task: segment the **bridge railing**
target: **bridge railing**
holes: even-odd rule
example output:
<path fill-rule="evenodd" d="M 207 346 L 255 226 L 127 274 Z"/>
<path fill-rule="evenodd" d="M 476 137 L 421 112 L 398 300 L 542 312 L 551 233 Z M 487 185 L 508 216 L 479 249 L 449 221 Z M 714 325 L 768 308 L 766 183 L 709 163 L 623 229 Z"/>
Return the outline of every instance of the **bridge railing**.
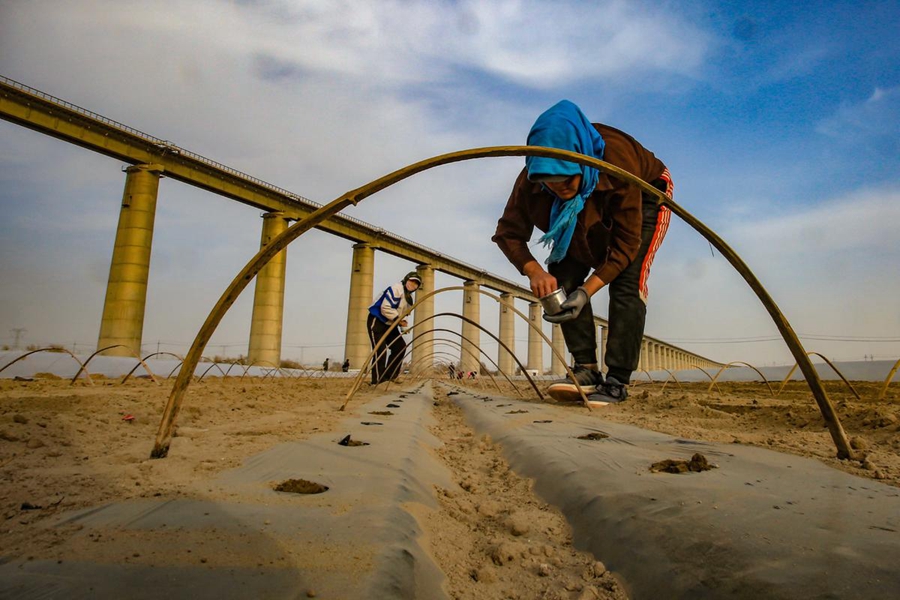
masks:
<path fill-rule="evenodd" d="M 54 105 L 59 106 L 144 140 L 170 153 L 179 155 L 228 173 L 233 176 L 256 184 L 307 208 L 314 211 L 322 207 L 323 205 L 285 189 L 264 181 L 228 166 L 180 147 L 167 140 L 163 140 L 99 114 L 16 81 L 0 75 L 0 83 L 39 98 Z M 336 221 L 351 222 L 365 229 L 377 232 L 386 239 L 400 242 L 441 258 L 445 258 L 444 254 L 425 246 L 354 217 L 345 215 L 337 215 L 332 218 Z M 522 287 L 516 283 L 489 273 L 481 268 L 446 255 L 446 258 L 456 264 L 495 280 L 501 281 L 512 287 Z"/>

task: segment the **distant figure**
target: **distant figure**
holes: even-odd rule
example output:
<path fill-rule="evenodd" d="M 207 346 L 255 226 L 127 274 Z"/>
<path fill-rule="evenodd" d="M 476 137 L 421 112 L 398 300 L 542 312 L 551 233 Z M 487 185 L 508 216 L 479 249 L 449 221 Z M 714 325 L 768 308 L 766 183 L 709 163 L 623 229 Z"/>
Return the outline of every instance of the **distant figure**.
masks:
<path fill-rule="evenodd" d="M 455 368 L 452 364 L 448 366 L 449 376 L 451 380 L 456 378 L 456 373 Z"/>
<path fill-rule="evenodd" d="M 464 375 L 464 373 L 461 369 L 456 371 L 456 376 L 458 380 L 462 380 Z"/>
<path fill-rule="evenodd" d="M 330 359 L 326 358 L 323 363 L 323 371 L 326 371 L 326 373 L 329 369 L 329 360 Z"/>
<path fill-rule="evenodd" d="M 384 334 L 414 303 L 413 294 L 422 283 L 418 274 L 414 271 L 407 274 L 401 281 L 386 288 L 375 302 L 370 306 L 367 321 L 367 329 L 373 349 Z M 401 327 L 407 327 L 407 319 L 402 319 L 390 332 L 373 359 L 371 384 L 376 385 L 386 381 L 398 379 L 407 345 L 402 336 Z"/>
<path fill-rule="evenodd" d="M 350 361 L 348 357 L 343 363 L 341 369 L 342 367 L 342 372 L 348 372 L 350 367 Z"/>
<path fill-rule="evenodd" d="M 472 379 L 472 380 L 476 379 L 476 375 L 475 371 L 470 371 L 468 374 L 468 379 Z"/>

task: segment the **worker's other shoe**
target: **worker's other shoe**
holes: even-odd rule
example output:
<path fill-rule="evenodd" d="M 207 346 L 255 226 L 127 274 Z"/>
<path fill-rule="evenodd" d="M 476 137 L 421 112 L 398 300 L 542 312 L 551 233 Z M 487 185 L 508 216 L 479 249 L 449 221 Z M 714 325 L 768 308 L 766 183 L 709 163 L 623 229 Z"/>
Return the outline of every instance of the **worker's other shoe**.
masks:
<path fill-rule="evenodd" d="M 627 399 L 627 390 L 625 384 L 620 383 L 615 377 L 608 376 L 603 384 L 597 386 L 596 391 L 588 396 L 588 404 L 592 407 L 600 407 L 623 402 Z"/>
<path fill-rule="evenodd" d="M 578 389 L 579 385 L 586 396 L 595 392 L 603 382 L 603 377 L 600 372 L 582 365 L 576 364 L 572 370 L 575 380 L 568 376 L 564 379 L 552 382 L 547 389 L 547 393 L 555 400 L 562 402 L 581 402 L 581 396 Z"/>

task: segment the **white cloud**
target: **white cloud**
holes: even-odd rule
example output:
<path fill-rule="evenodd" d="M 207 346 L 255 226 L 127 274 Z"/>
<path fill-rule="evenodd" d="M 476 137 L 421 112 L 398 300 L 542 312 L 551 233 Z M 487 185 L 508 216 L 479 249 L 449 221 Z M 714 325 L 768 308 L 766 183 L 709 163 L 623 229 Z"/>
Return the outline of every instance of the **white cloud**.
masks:
<path fill-rule="evenodd" d="M 871 188 L 824 200 L 818 204 L 795 207 L 789 212 L 757 218 L 745 214 L 742 221 L 716 231 L 743 259 L 800 335 L 830 335 L 875 339 L 900 331 L 900 310 L 895 298 L 900 297 L 900 281 L 895 275 L 900 259 L 900 245 L 895 224 L 900 218 L 900 193 L 891 188 Z M 651 277 L 651 302 L 648 317 L 648 334 L 674 340 L 729 338 L 775 337 L 777 342 L 724 344 L 684 342 L 684 346 L 701 354 L 725 360 L 745 360 L 755 364 L 788 363 L 792 360 L 769 315 L 746 283 L 718 252 L 711 256 L 708 246 L 697 235 L 680 232 L 664 244 Z M 864 353 L 887 358 L 900 351 L 899 343 L 825 341 L 811 338 L 803 342 L 807 349 L 821 352 L 833 359 L 861 359 Z"/>
<path fill-rule="evenodd" d="M 544 88 L 604 77 L 629 77 L 648 72 L 690 73 L 701 65 L 712 43 L 710 35 L 678 12 L 659 5 L 613 0 L 602 2 L 544 2 L 526 0 L 439 2 L 388 0 L 376 3 L 291 1 L 244 5 L 213 0 L 142 2 L 101 1 L 22 4 L 6 11 L 5 47 L 15 49 L 40 30 L 41 40 L 52 42 L 33 58 L 51 57 L 57 45 L 79 44 L 78 55 L 101 73 L 117 63 L 114 57 L 130 54 L 132 74 L 152 65 L 157 72 L 172 69 L 186 81 L 203 80 L 208 68 L 230 70 L 259 56 L 268 61 L 268 76 L 301 78 L 312 72 L 376 82 L 425 84 L 445 80 L 455 70 L 482 72 L 529 87 Z M 213 60 L 198 60 L 208 52 Z"/>
<path fill-rule="evenodd" d="M 322 203 L 395 169 L 433 155 L 474 146 L 522 143 L 529 124 L 546 105 L 548 89 L 603 83 L 589 92 L 601 111 L 603 92 L 612 87 L 640 89 L 650 79 L 697 75 L 717 41 L 681 8 L 669 3 L 499 1 L 338 3 L 277 1 L 236 3 L 213 0 L 141 2 L 86 1 L 5 3 L 0 6 L 0 73 L 125 123 Z M 65 152 L 52 150 L 63 145 L 29 132 L 0 140 L 0 161 L 18 171 L 15 183 L 48 200 L 40 206 L 16 206 L 17 223 L 38 224 L 55 200 L 72 204 L 50 216 L 51 240 L 32 253 L 47 265 L 39 282 L 10 267 L 6 270 L 20 291 L 8 290 L 2 299 L 4 315 L 31 314 L 24 325 L 49 340 L 68 329 L 89 340 L 97 331 L 123 176 L 117 163 L 71 147 Z M 145 339 L 188 341 L 229 280 L 257 249 L 260 223 L 256 211 L 164 180 L 159 203 Z M 522 282 L 489 239 L 521 160 L 492 159 L 434 169 L 381 193 L 346 212 L 498 274 Z M 888 247 L 899 199 L 887 190 L 876 190 L 782 219 L 767 219 L 724 232 L 754 266 L 759 265 L 789 309 L 805 306 L 810 281 L 768 276 L 783 252 L 802 252 L 811 265 L 831 265 L 840 252 L 896 256 Z M 708 300 L 707 322 L 720 331 L 770 326 L 741 280 L 702 244 L 685 250 L 672 237 L 654 268 L 651 335 L 684 334 L 678 326 L 697 328 L 696 293 Z M 343 341 L 350 243 L 312 232 L 290 247 L 285 318 L 285 346 Z M 70 258 L 74 229 L 96 238 L 73 307 L 62 309 L 57 300 L 69 296 L 66 279 L 53 280 L 52 263 Z M 217 333 L 216 342 L 247 341 L 250 287 Z M 896 88 L 874 94 L 869 104 L 837 115 L 862 128 L 870 111 L 896 102 Z M 378 254 L 375 280 L 391 282 L 412 265 Z M 842 275 L 867 292 L 875 285 L 851 272 Z M 321 289 L 330 298 L 325 306 L 315 301 Z M 40 312 L 55 315 L 43 328 Z M 447 298 L 445 305 L 455 310 L 458 300 Z"/>
<path fill-rule="evenodd" d="M 860 190 L 839 198 L 833 198 L 812 206 L 794 207 L 792 213 L 771 218 L 748 219 L 732 230 L 732 234 L 743 243 L 751 246 L 759 257 L 773 260 L 776 256 L 793 257 L 804 255 L 808 257 L 855 252 L 871 253 L 874 262 L 900 259 L 900 249 L 897 244 L 897 224 L 900 220 L 900 191 L 892 188 Z"/>
<path fill-rule="evenodd" d="M 861 135 L 865 139 L 879 138 L 890 142 L 896 152 L 900 147 L 896 144 L 900 135 L 900 85 L 889 88 L 876 88 L 866 100 L 855 104 L 845 103 L 830 117 L 820 122 L 817 127 L 818 132 L 841 140 L 851 145 L 858 142 Z"/>

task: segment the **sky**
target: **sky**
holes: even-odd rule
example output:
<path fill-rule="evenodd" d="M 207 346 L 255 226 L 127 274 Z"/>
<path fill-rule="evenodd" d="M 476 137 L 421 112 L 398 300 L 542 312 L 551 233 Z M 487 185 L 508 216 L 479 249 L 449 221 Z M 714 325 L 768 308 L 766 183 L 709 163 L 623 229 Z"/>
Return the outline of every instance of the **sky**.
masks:
<path fill-rule="evenodd" d="M 524 144 L 530 126 L 542 111 L 564 97 L 578 104 L 590 119 L 624 129 L 665 162 L 675 178 L 675 201 L 721 236 L 749 265 L 800 336 L 805 348 L 836 360 L 897 359 L 900 350 L 900 2 L 581 1 L 467 0 L 328 2 L 301 0 L 65 0 L 0 0 L 0 74 L 321 203 L 415 161 L 464 148 Z M 85 353 L 96 346 L 126 164 L 0 120 L 0 344 L 32 345 L 63 344 Z M 165 178 L 159 190 L 143 341 L 145 354 L 158 349 L 183 353 L 227 284 L 260 247 L 261 211 Z M 727 261 L 686 224 L 675 219 L 652 268 L 646 333 L 717 361 L 745 361 L 759 366 L 794 363 L 767 311 Z M 345 213 L 527 286 L 490 239 L 523 159 L 514 157 L 479 160 L 432 169 L 365 200 Z M 288 248 L 282 357 L 311 363 L 342 359 L 352 250 L 350 242 L 313 230 Z M 252 285 L 228 312 L 206 352 L 234 357 L 247 351 L 252 305 Z M 377 252 L 375 270 L 376 293 L 416 266 L 409 262 Z M 461 293 L 438 295 L 437 311 L 461 312 Z M 496 333 L 498 314 L 492 300 L 482 298 L 482 323 Z M 608 297 L 603 290 L 593 298 L 594 313 L 606 316 Z M 527 330 L 521 322 L 516 327 L 517 352 L 525 357 Z M 438 273 L 437 287 L 461 285 L 461 281 Z M 438 326 L 459 330 L 459 322 L 449 318 Z M 483 338 L 486 352 L 496 354 L 496 344 Z"/>

